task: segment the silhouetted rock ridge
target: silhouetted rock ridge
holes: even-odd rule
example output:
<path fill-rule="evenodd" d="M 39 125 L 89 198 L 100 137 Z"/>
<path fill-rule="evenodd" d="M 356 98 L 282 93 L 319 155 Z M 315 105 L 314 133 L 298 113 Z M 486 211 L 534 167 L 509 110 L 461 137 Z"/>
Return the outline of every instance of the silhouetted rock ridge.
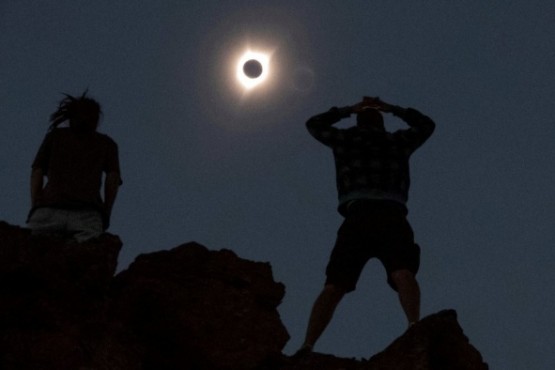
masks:
<path fill-rule="evenodd" d="M 241 259 L 231 250 L 212 251 L 197 243 L 187 243 L 172 249 L 141 255 L 125 270 L 114 276 L 122 243 L 118 237 L 107 234 L 97 241 L 80 244 L 69 243 L 58 237 L 32 237 L 27 229 L 0 222 L 0 369 L 112 370 L 175 369 L 285 370 L 294 369 L 407 369 L 461 370 L 488 369 L 478 351 L 471 345 L 458 324 L 455 311 L 447 310 L 425 318 L 380 353 L 366 360 L 356 360 L 315 353 L 296 361 L 281 353 L 290 336 L 280 319 L 277 309 L 285 294 L 284 285 L 274 281 L 270 264 Z"/>

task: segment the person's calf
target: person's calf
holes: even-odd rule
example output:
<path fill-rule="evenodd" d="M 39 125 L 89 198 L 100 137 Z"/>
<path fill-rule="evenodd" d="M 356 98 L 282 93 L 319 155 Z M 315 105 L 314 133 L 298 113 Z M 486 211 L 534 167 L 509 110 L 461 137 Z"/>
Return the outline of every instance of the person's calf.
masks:
<path fill-rule="evenodd" d="M 345 289 L 337 285 L 328 284 L 324 288 L 315 301 L 310 316 L 304 343 L 303 342 L 303 347 L 313 347 L 330 322 L 337 306 L 346 293 Z"/>
<path fill-rule="evenodd" d="M 402 307 L 409 323 L 411 325 L 420 319 L 420 289 L 417 281 L 413 273 L 405 268 L 401 270 L 398 270 L 391 273 L 390 277 L 398 293 L 399 299 Z"/>

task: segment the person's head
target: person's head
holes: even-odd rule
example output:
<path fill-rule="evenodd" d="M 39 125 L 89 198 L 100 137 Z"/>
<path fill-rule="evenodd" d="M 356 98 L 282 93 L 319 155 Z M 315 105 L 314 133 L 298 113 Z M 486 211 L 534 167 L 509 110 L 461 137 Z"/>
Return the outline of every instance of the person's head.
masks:
<path fill-rule="evenodd" d="M 381 113 L 376 109 L 371 108 L 367 108 L 357 113 L 357 126 L 361 128 L 366 128 L 385 131 L 384 121 Z"/>
<path fill-rule="evenodd" d="M 60 124 L 67 120 L 69 123 L 70 128 L 83 132 L 95 131 L 98 125 L 102 113 L 100 105 L 97 101 L 86 96 L 87 92 L 86 90 L 81 96 L 77 98 L 67 94 L 63 94 L 66 96 L 59 104 L 57 111 L 52 114 L 50 118 L 50 129 L 54 129 Z"/>

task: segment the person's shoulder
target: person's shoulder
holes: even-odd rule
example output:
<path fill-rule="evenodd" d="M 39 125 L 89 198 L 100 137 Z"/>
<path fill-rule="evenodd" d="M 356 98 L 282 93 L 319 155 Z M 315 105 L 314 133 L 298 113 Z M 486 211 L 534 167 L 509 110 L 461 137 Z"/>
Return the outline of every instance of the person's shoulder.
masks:
<path fill-rule="evenodd" d="M 114 139 L 113 139 L 107 134 L 99 132 L 95 132 L 94 134 L 96 139 L 103 142 L 108 143 L 112 145 L 117 145 L 117 144 Z"/>

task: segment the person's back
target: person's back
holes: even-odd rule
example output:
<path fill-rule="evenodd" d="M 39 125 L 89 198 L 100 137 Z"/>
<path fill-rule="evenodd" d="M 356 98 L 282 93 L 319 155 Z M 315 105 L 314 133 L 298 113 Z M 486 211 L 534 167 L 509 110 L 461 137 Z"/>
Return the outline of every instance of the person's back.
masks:
<path fill-rule="evenodd" d="M 48 178 L 48 182 L 36 202 L 35 207 L 46 207 L 51 206 L 65 208 L 75 207 L 80 208 L 90 207 L 95 209 L 102 210 L 102 200 L 100 192 L 103 172 L 119 172 L 117 160 L 117 146 L 114 141 L 107 136 L 96 132 L 89 133 L 85 135 L 79 135 L 69 128 L 58 128 L 49 133 L 37 155 L 33 168 L 42 168 Z"/>
<path fill-rule="evenodd" d="M 394 201 L 405 207 L 407 202 L 410 183 L 409 159 L 413 152 L 429 138 L 434 129 L 434 122 L 414 109 L 402 109 L 398 107 L 393 107 L 392 113 L 410 125 L 409 129 L 398 130 L 392 133 L 385 130 L 382 116 L 374 108 L 357 114 L 357 125 L 346 129 L 334 128 L 333 124 L 350 115 L 350 107 L 340 108 L 333 108 L 329 111 L 311 118 L 307 123 L 307 127 L 311 135 L 319 141 L 333 150 L 336 173 L 336 178 L 339 202 L 339 212 L 343 214 L 348 203 L 357 199 L 365 199 Z"/>
<path fill-rule="evenodd" d="M 72 234 L 79 242 L 99 236 L 108 227 L 112 207 L 121 181 L 120 174 L 117 144 L 105 134 L 99 134 L 96 130 L 101 112 L 99 104 L 83 94 L 79 99 L 69 96 L 61 102 L 59 108 L 51 117 L 51 127 L 36 156 L 32 166 L 31 188 L 32 206 L 28 222 L 34 233 L 42 233 L 59 232 Z M 69 119 L 69 127 L 60 129 L 56 126 Z M 105 172 L 104 200 L 101 196 L 102 178 Z M 49 179 L 43 188 L 44 175 Z"/>

